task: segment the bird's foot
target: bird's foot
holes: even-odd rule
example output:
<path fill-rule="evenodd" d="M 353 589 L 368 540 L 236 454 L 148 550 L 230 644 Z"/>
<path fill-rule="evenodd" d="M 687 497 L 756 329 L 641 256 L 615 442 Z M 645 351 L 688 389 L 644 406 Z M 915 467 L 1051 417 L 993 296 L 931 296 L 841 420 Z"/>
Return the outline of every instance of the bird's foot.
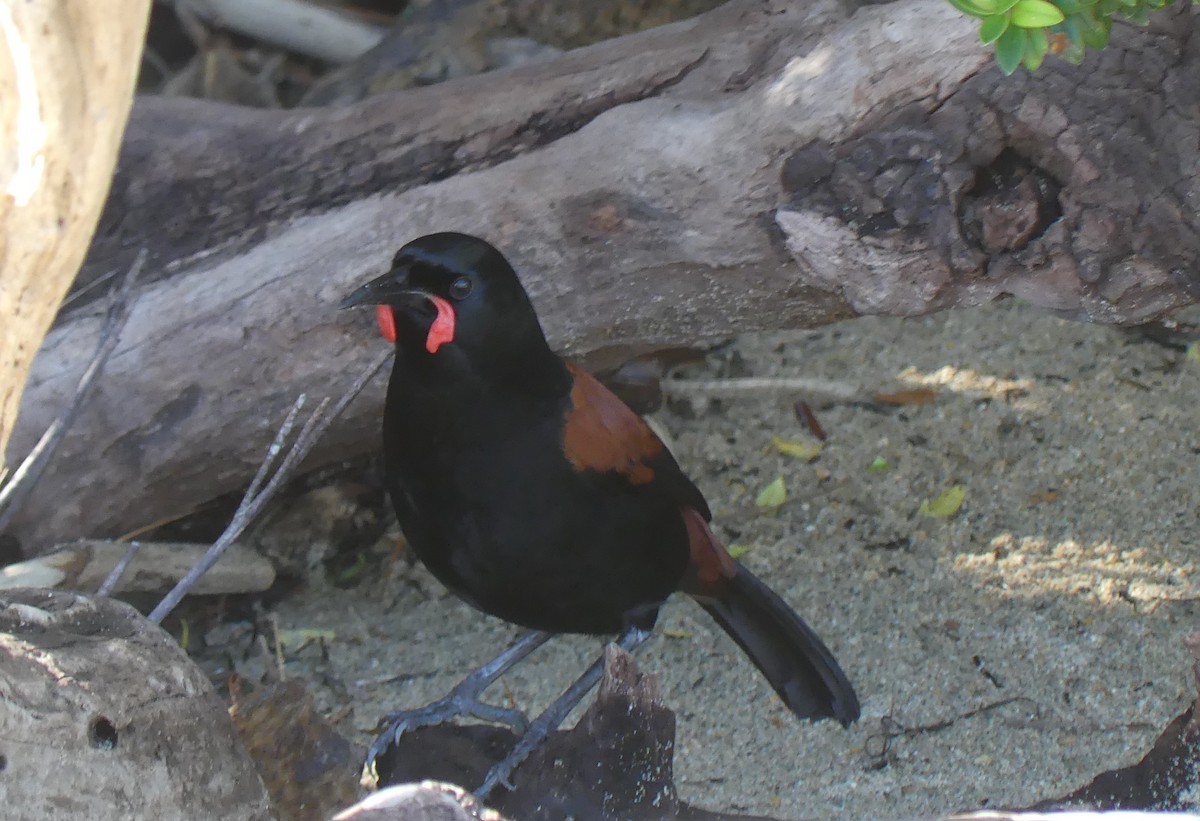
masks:
<path fill-rule="evenodd" d="M 507 756 L 492 767 L 475 794 L 478 799 L 484 800 L 498 785 L 510 790 L 515 789 L 510 778 L 513 773 L 544 740 L 559 726 L 599 680 L 603 672 L 604 658 L 602 654 L 571 686 L 528 726 Z M 626 651 L 631 651 L 651 636 L 649 631 L 631 627 L 622 634 L 616 643 Z"/>
<path fill-rule="evenodd" d="M 478 694 L 456 688 L 450 694 L 432 703 L 419 708 L 388 713 L 380 722 L 385 728 L 377 737 L 369 749 L 366 762 L 367 768 L 373 768 L 376 760 L 387 748 L 397 743 L 405 732 L 422 727 L 437 725 L 458 717 L 469 717 L 507 726 L 520 737 L 528 731 L 530 722 L 520 710 L 505 708 L 478 700 Z"/>
<path fill-rule="evenodd" d="M 374 773 L 376 759 L 389 747 L 397 743 L 405 731 L 442 723 L 456 717 L 465 716 L 508 726 L 520 736 L 528 732 L 529 721 L 521 711 L 486 703 L 480 698 L 484 690 L 514 665 L 548 640 L 550 634 L 542 632 L 532 632 L 525 635 L 499 655 L 468 675 L 444 697 L 424 707 L 388 713 L 380 722 L 385 728 L 378 736 L 369 749 L 365 765 L 366 773 Z"/>

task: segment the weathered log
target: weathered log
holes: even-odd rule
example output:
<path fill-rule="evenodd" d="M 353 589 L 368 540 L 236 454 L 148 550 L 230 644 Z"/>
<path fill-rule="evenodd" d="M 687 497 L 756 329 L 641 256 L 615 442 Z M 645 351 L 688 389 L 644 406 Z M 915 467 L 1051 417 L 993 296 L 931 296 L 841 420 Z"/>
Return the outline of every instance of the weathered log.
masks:
<path fill-rule="evenodd" d="M 664 344 L 757 329 L 809 326 L 859 314 L 912 315 L 1012 294 L 1070 315 L 1105 322 L 1137 323 L 1197 299 L 1200 241 L 1191 202 L 1197 194 L 1194 106 L 1196 12 L 1189 6 L 1161 14 L 1156 28 L 1115 30 L 1113 46 L 1076 67 L 1050 61 L 1034 76 L 1001 77 L 971 23 L 938 0 L 907 0 L 849 11 L 841 2 L 734 2 L 693 20 L 567 53 L 555 61 L 367 100 L 347 109 L 263 112 L 192 101 L 145 99 L 136 104 L 112 195 L 84 275 L 123 267 L 139 247 L 149 248 L 160 278 L 146 283 L 100 393 L 24 511 L 16 530 L 31 551 L 65 536 L 112 534 L 192 506 L 244 483 L 296 392 L 340 392 L 375 343 L 369 318 L 333 309 L 342 293 L 381 269 L 399 243 L 427 231 L 454 229 L 486 235 L 510 254 L 529 287 L 554 343 L 566 351 L 616 357 L 630 346 Z M 98 324 L 89 310 L 76 310 L 51 334 L 34 370 L 14 447 L 22 452 L 62 401 Z M 314 464 L 363 450 L 375 443 L 382 384 L 360 400 L 312 459 Z"/>

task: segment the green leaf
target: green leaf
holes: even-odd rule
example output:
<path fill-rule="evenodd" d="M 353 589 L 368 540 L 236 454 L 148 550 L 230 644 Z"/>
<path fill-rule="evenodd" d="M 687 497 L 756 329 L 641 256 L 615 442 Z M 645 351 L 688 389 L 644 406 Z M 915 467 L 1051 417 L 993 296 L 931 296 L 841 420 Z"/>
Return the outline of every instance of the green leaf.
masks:
<path fill-rule="evenodd" d="M 751 550 L 751 545 L 737 544 L 730 544 L 727 548 L 729 555 L 735 559 L 739 559 Z"/>
<path fill-rule="evenodd" d="M 872 461 L 867 468 L 868 471 L 880 473 L 888 470 L 890 466 L 886 459 L 881 456 L 877 456 Z"/>
<path fill-rule="evenodd" d="M 954 485 L 949 487 L 933 499 L 922 502 L 919 510 L 921 514 L 944 520 L 949 518 L 958 512 L 965 498 L 965 488 L 961 485 Z"/>
<path fill-rule="evenodd" d="M 1026 30 L 1011 25 L 997 40 L 995 49 L 997 62 L 1004 75 L 1011 75 L 1019 65 L 1024 52 L 1026 37 Z"/>
<path fill-rule="evenodd" d="M 1086 47 L 1094 49 L 1103 49 L 1108 43 L 1111 26 L 1111 18 L 1103 18 L 1098 20 L 1092 20 L 1085 28 L 1083 34 L 1083 42 Z"/>
<path fill-rule="evenodd" d="M 1023 58 L 1023 62 L 1028 71 L 1033 72 L 1041 65 L 1047 52 L 1049 45 L 1045 29 L 1033 29 L 1028 31 L 1027 42 Z"/>
<path fill-rule="evenodd" d="M 951 4 L 960 11 L 967 15 L 982 18 L 995 13 L 997 4 L 996 0 L 950 0 Z"/>
<path fill-rule="evenodd" d="M 776 509 L 785 503 L 787 499 L 787 493 L 785 484 L 781 475 L 767 485 L 756 497 L 755 503 L 758 507 L 766 509 Z"/>
<path fill-rule="evenodd" d="M 1061 23 L 1065 18 L 1063 12 L 1056 6 L 1046 0 L 1021 0 L 1011 9 L 1011 21 L 1013 25 L 1023 28 L 1041 28 Z"/>
<path fill-rule="evenodd" d="M 360 579 L 367 567 L 367 559 L 364 553 L 358 553 L 353 564 L 342 568 L 335 574 L 332 580 L 335 585 L 340 587 L 351 586 Z"/>
<path fill-rule="evenodd" d="M 1076 13 L 1066 17 L 1064 21 L 1058 28 L 1064 32 L 1070 40 L 1072 47 L 1077 47 L 1082 48 L 1084 43 L 1083 38 L 1083 33 L 1086 25 L 1082 17 Z"/>
<path fill-rule="evenodd" d="M 1186 359 L 1192 362 L 1200 363 L 1200 342 L 1192 341 L 1194 342 L 1189 343 L 1186 349 Z"/>
<path fill-rule="evenodd" d="M 1009 20 L 1007 14 L 997 14 L 985 18 L 980 28 L 980 42 L 985 45 L 995 42 L 1009 27 Z"/>
<path fill-rule="evenodd" d="M 1139 7 L 1125 13 L 1126 19 L 1136 25 L 1143 26 L 1148 25 L 1149 19 L 1149 9 L 1145 7 Z"/>
<path fill-rule="evenodd" d="M 1082 45 L 1078 45 L 1072 44 L 1058 56 L 1069 64 L 1077 65 L 1081 63 L 1085 55 L 1085 50 Z"/>
<path fill-rule="evenodd" d="M 821 453 L 822 447 L 819 442 L 808 442 L 801 440 L 790 440 L 772 435 L 772 443 L 776 450 L 785 455 L 794 457 L 807 462 L 812 461 Z"/>

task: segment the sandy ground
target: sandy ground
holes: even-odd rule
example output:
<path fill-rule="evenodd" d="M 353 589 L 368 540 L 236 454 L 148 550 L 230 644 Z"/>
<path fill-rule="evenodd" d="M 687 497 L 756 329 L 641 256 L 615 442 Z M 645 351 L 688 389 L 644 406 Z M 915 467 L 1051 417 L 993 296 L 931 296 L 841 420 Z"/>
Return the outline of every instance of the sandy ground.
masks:
<path fill-rule="evenodd" d="M 655 637 L 637 654 L 643 669 L 656 672 L 678 717 L 677 782 L 683 797 L 708 808 L 799 818 L 907 817 L 989 806 L 1022 805 L 1068 792 L 1103 770 L 1134 762 L 1190 697 L 1189 660 L 1180 640 L 1197 626 L 1200 592 L 1195 522 L 1200 494 L 1200 362 L 1112 328 L 1071 324 L 1012 302 L 918 320 L 861 320 L 813 331 L 748 337 L 713 357 L 698 375 L 802 376 L 851 381 L 880 389 L 936 387 L 935 402 L 885 411 L 854 403 L 817 409 L 829 437 L 818 459 L 807 463 L 774 451 L 770 437 L 804 438 L 791 406 L 797 394 L 759 395 L 697 407 L 674 405 L 658 415 L 674 437 L 680 460 L 707 495 L 724 538 L 749 548 L 742 559 L 795 606 L 832 647 L 863 698 L 863 719 L 851 729 L 795 721 L 732 643 L 693 604 L 675 600 L 664 609 Z M 394 571 L 348 591 L 318 585 L 289 598 L 274 609 L 280 628 L 334 630 L 326 661 L 311 647 L 288 657 L 287 672 L 312 678 L 321 704 L 329 713 L 355 703 L 341 729 L 365 741 L 381 712 L 432 700 L 516 633 L 456 601 L 420 568 Z M 600 648 L 595 638 L 558 639 L 507 678 L 496 697 L 534 708 L 544 705 Z M 962 509 L 946 522 L 918 513 L 922 501 L 957 483 L 966 488 Z M 782 475 L 790 498 L 777 512 L 763 512 L 753 504 L 758 490 Z"/>

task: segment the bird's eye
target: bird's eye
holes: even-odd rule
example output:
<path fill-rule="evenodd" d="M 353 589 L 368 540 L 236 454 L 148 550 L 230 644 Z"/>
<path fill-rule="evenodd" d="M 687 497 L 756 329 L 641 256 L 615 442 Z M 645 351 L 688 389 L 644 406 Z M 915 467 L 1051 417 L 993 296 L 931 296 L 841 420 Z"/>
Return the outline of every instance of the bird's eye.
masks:
<path fill-rule="evenodd" d="M 456 300 L 461 300 L 470 294 L 473 286 L 472 282 L 468 277 L 460 276 L 455 279 L 450 285 L 449 290 L 449 295 Z"/>

